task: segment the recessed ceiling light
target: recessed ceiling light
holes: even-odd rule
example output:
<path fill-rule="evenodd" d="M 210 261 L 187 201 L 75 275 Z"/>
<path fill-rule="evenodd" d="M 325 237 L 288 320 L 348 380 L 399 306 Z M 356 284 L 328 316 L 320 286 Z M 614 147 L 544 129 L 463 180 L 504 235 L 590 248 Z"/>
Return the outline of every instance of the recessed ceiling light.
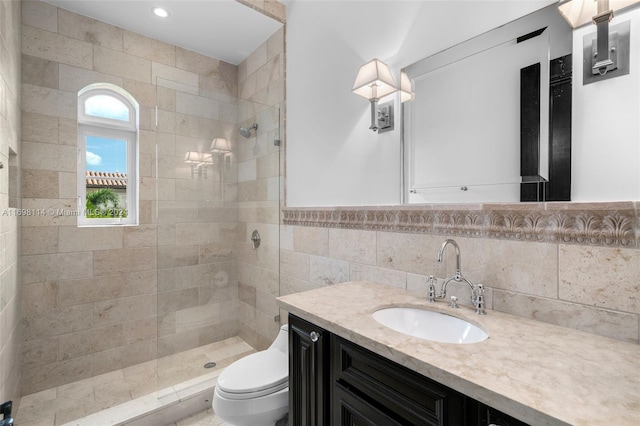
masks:
<path fill-rule="evenodd" d="M 168 17 L 169 13 L 163 8 L 159 7 L 157 7 L 153 9 L 153 12 L 156 16 L 164 18 Z"/>

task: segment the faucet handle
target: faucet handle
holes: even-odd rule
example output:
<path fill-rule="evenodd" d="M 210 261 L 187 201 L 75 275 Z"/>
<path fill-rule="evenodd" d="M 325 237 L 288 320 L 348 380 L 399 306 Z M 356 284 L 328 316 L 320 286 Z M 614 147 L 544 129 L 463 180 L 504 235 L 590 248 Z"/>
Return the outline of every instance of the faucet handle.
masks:
<path fill-rule="evenodd" d="M 429 275 L 428 278 L 428 301 L 431 302 L 435 302 L 436 294 L 434 282 L 434 278 L 435 279 L 433 275 Z"/>
<path fill-rule="evenodd" d="M 484 294 L 485 290 L 483 285 L 482 284 L 478 284 L 477 286 L 475 302 L 476 312 L 479 315 L 484 315 L 486 314 L 485 307 Z"/>
<path fill-rule="evenodd" d="M 458 298 L 455 296 L 451 296 L 450 301 L 451 299 L 450 306 L 452 308 L 458 308 L 457 302 Z"/>

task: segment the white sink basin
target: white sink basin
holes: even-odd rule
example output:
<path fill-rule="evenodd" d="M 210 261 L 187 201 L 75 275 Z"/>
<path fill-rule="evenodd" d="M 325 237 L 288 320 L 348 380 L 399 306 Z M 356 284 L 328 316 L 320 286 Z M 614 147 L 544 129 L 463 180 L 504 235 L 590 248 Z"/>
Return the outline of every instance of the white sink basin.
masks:
<path fill-rule="evenodd" d="M 442 313 L 422 309 L 410 308 L 387 308 L 376 311 L 372 315 L 375 320 L 383 325 L 401 333 L 428 340 L 446 343 L 454 343 L 461 344 L 481 342 L 489 337 L 487 333 L 480 328 L 464 320 Z"/>

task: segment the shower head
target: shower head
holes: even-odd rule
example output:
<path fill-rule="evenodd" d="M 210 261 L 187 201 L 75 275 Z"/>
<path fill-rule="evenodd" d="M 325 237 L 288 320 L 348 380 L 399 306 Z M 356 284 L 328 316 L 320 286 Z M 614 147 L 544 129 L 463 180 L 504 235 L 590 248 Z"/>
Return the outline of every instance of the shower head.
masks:
<path fill-rule="evenodd" d="M 259 124 L 255 123 L 250 127 L 246 128 L 247 127 L 240 127 L 238 130 L 241 135 L 246 138 L 250 138 L 251 136 L 251 131 L 255 129 L 256 130 L 258 129 L 258 125 Z"/>

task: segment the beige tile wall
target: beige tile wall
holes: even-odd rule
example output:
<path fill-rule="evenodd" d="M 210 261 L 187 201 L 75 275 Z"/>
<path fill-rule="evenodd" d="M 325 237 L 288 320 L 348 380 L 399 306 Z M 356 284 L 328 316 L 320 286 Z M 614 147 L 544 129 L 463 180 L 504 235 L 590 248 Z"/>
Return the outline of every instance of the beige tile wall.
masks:
<path fill-rule="evenodd" d="M 25 1 L 22 14 L 23 120 L 23 206 L 35 209 L 75 209 L 76 189 L 76 98 L 78 89 L 95 82 L 110 82 L 128 90 L 140 104 L 140 226 L 123 228 L 77 228 L 75 216 L 47 215 L 28 217 L 23 221 L 24 359 L 23 393 L 34 392 L 215 341 L 238 334 L 238 272 L 234 244 L 239 234 L 235 153 L 224 179 L 221 161 L 208 169 L 207 178 L 190 176 L 190 167 L 183 161 L 186 151 L 206 151 L 213 137 L 236 135 L 238 115 L 238 67 L 51 6 L 43 2 Z M 158 107 L 158 127 L 155 123 L 156 103 Z"/>
<path fill-rule="evenodd" d="M 244 4 L 257 10 L 272 18 L 284 23 L 286 20 L 286 7 L 283 1 L 277 0 L 235 0 L 240 3 Z"/>
<path fill-rule="evenodd" d="M 238 169 L 239 238 L 237 246 L 238 258 L 240 318 L 239 335 L 256 348 L 264 349 L 272 342 L 278 332 L 279 324 L 274 318 L 279 314 L 275 299 L 279 294 L 279 212 L 283 198 L 282 184 L 284 149 L 284 118 L 285 114 L 284 71 L 284 27 L 272 36 L 238 66 L 238 73 L 240 105 L 238 118 L 241 126 L 250 126 L 255 122 L 259 124 L 257 137 L 250 139 L 238 138 L 238 149 L 237 153 Z M 251 248 L 250 236 L 254 229 L 258 230 L 262 238 L 262 245 L 256 251 Z M 269 6 L 270 2 L 261 1 L 256 7 Z M 281 147 L 274 146 L 274 140 L 281 140 Z"/>
<path fill-rule="evenodd" d="M 0 161 L 3 166 L 0 170 L 0 403 L 13 398 L 15 404 L 19 403 L 22 359 L 22 327 L 20 322 L 22 290 L 20 283 L 20 226 L 21 220 L 10 207 L 19 207 L 19 183 L 20 175 L 19 158 L 21 154 L 20 137 L 21 128 L 20 121 L 21 98 L 20 81 L 20 15 L 21 3 L 9 0 L 0 0 Z M 18 155 L 10 155 L 10 150 Z"/>
<path fill-rule="evenodd" d="M 528 242 L 454 236 L 461 249 L 461 268 L 464 275 L 474 283 L 484 283 L 487 288 L 486 300 L 488 308 L 638 344 L 640 337 L 640 310 L 638 280 L 640 273 L 640 249 L 600 247 L 541 242 Z M 453 274 L 455 267 L 454 251 L 449 247 L 443 264 L 436 262 L 436 255 L 441 244 L 448 236 L 284 225 L 281 232 L 281 291 L 283 295 L 349 280 L 367 280 L 417 291 L 427 296 L 427 275 L 433 274 L 441 280 Z M 454 283 L 448 293 L 468 303 L 469 289 Z"/>

